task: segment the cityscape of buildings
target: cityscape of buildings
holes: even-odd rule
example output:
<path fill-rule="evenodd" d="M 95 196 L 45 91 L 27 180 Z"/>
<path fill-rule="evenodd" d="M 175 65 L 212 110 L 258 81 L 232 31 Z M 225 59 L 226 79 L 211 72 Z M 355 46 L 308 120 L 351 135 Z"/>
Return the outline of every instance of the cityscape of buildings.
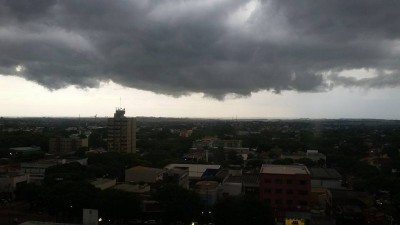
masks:
<path fill-rule="evenodd" d="M 260 215 L 263 220 L 268 216 L 277 224 L 376 224 L 397 223 L 397 217 L 388 207 L 395 207 L 396 190 L 379 188 L 379 184 L 372 183 L 367 186 L 364 180 L 381 176 L 382 182 L 396 182 L 398 171 L 397 160 L 399 153 L 392 139 L 400 128 L 398 122 L 372 121 L 318 121 L 318 127 L 310 126 L 315 121 L 203 121 L 156 119 L 145 119 L 137 125 L 137 118 L 124 117 L 125 110 L 118 108 L 113 117 L 101 121 L 89 121 L 84 126 L 74 127 L 70 124 L 56 133 L 55 122 L 44 120 L 48 127 L 27 128 L 26 123 L 2 118 L 0 126 L 3 135 L 16 135 L 11 138 L 24 138 L 21 134 L 44 135 L 47 130 L 54 134 L 47 137 L 46 152 L 39 146 L 21 146 L 21 139 L 13 146 L 2 148 L 0 187 L 3 208 L 13 207 L 16 202 L 26 201 L 27 197 L 22 197 L 26 187 L 45 187 L 50 188 L 73 181 L 86 182 L 101 193 L 112 191 L 133 194 L 140 204 L 130 219 L 114 218 L 101 208 L 83 208 L 79 210 L 94 210 L 97 219 L 73 216 L 49 211 L 58 217 L 44 220 L 57 222 L 68 221 L 86 225 L 99 224 L 141 224 L 188 223 L 227 224 L 228 220 L 221 219 L 219 205 L 234 199 L 248 198 L 268 206 Z M 202 205 L 200 217 L 191 214 L 190 222 L 180 215 L 168 221 L 162 221 L 168 209 L 162 198 L 156 196 L 171 185 L 190 193 L 195 193 Z M 23 225 L 34 224 L 28 215 L 17 220 Z M 326 134 L 323 145 L 314 143 L 322 131 Z M 43 210 L 47 203 L 35 203 L 31 210 Z M 372 130 L 359 132 L 360 127 L 370 126 Z M 349 156 L 340 149 L 345 149 L 360 158 Z M 39 196 L 31 196 L 36 202 Z M 0 214 L 0 219 L 8 216 Z"/>
<path fill-rule="evenodd" d="M 400 1 L 376 1 L 354 0 L 349 1 L 213 0 L 0 0 L 0 225 L 400 225 L 400 104 L 396 104 L 400 96 L 400 25 Z M 119 107 L 113 107 L 119 97 Z"/>

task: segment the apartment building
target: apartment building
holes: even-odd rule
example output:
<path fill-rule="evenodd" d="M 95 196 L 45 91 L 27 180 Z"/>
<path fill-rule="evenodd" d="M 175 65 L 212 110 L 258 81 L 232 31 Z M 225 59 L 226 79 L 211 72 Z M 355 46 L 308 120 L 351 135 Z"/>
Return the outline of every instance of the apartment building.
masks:
<path fill-rule="evenodd" d="M 310 172 L 306 166 L 298 165 L 263 165 L 260 172 L 260 196 L 261 200 L 268 202 L 273 210 L 277 219 L 282 221 L 288 212 L 299 211 L 305 212 L 309 210 L 311 194 L 310 196 L 311 188 L 311 177 Z"/>
<path fill-rule="evenodd" d="M 56 155 L 73 153 L 78 150 L 82 147 L 88 147 L 88 138 L 85 136 L 84 138 L 76 137 L 68 137 L 66 138 L 62 137 L 50 138 L 49 141 L 49 153 L 56 154 Z"/>
<path fill-rule="evenodd" d="M 114 117 L 108 119 L 108 136 L 107 140 L 108 144 L 108 150 L 111 151 L 131 153 L 136 153 L 136 118 L 129 118 L 125 117 L 125 109 L 118 108 L 114 114 Z"/>

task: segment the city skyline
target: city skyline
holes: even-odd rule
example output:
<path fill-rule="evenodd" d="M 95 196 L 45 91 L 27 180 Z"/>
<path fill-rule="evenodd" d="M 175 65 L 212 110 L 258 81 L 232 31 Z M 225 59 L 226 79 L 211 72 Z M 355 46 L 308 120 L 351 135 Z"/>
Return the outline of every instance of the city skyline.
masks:
<path fill-rule="evenodd" d="M 3 0 L 0 9 L 0 105 L 0 117 L 73 117 L 112 116 L 115 107 L 124 106 L 128 116 L 182 117 L 209 118 L 345 118 L 400 119 L 398 102 L 400 81 L 398 60 L 400 55 L 398 2 L 368 2 L 359 0 L 348 2 L 320 2 L 306 1 L 298 2 L 249 0 L 161 1 L 140 1 L 134 0 L 108 1 L 60 1 L 44 0 L 33 4 L 20 1 Z"/>

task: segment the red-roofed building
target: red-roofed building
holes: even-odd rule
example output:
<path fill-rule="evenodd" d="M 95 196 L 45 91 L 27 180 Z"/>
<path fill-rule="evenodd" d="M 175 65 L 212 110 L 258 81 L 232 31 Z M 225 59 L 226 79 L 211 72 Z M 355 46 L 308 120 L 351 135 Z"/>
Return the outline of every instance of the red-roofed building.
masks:
<path fill-rule="evenodd" d="M 260 199 L 269 203 L 275 214 L 275 216 L 278 220 L 282 221 L 285 216 L 285 212 L 294 211 L 308 211 L 309 209 L 311 194 L 311 178 L 310 173 L 306 166 L 290 165 L 263 165 L 260 172 Z"/>

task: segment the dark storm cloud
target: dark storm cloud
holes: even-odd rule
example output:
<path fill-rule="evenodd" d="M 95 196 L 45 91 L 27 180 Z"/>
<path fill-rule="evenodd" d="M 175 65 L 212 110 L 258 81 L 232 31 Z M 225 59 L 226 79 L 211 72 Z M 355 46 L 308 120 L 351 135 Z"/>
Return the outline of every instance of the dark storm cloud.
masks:
<path fill-rule="evenodd" d="M 73 85 L 84 87 L 97 87 L 99 82 L 111 80 L 125 86 L 176 96 L 196 92 L 222 99 L 226 94 L 247 95 L 262 90 L 278 92 L 286 90 L 309 91 L 324 91 L 335 85 L 374 87 L 396 86 L 400 84 L 399 74 L 400 66 L 398 62 L 400 50 L 400 1 L 289 1 L 281 0 L 265 1 L 225 0 L 120 0 L 116 1 L 102 0 L 34 0 L 0 0 L 0 74 L 15 74 L 16 65 L 24 66 L 19 75 L 53 89 Z M 377 74 L 375 78 L 361 79 L 340 76 L 340 71 L 360 68 L 388 71 Z"/>

